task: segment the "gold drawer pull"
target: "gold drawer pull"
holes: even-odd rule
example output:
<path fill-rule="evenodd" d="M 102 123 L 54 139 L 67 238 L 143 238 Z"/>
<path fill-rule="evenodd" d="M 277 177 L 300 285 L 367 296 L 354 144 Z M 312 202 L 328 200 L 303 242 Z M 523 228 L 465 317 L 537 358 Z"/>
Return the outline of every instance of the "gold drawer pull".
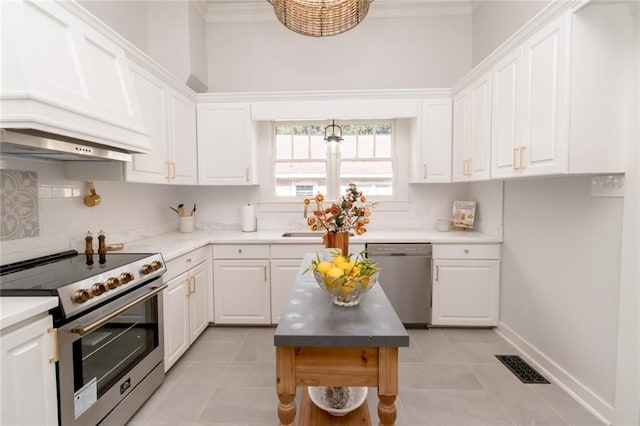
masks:
<path fill-rule="evenodd" d="M 469 254 L 469 249 L 464 249 L 464 253 L 467 254 Z"/>

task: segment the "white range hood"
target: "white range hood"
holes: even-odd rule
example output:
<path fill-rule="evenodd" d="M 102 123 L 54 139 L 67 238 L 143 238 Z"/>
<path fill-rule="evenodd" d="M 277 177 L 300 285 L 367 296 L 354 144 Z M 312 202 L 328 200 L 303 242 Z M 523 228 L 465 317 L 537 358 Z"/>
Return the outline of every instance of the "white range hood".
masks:
<path fill-rule="evenodd" d="M 133 87 L 128 63 L 123 49 L 105 36 L 110 30 L 74 1 L 41 1 L 18 0 L 0 2 L 1 34 L 0 127 L 7 129 L 30 129 L 72 138 L 133 153 L 145 153 L 150 151 L 150 138 L 145 130 Z"/>

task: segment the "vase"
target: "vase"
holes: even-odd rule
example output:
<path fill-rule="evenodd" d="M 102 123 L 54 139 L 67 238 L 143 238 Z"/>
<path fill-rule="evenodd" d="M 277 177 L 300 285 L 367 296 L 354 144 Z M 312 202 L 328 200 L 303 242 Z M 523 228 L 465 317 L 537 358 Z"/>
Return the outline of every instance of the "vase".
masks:
<path fill-rule="evenodd" d="M 324 243 L 325 248 L 336 248 L 341 249 L 343 257 L 349 254 L 349 232 L 326 232 L 323 237 Z"/>

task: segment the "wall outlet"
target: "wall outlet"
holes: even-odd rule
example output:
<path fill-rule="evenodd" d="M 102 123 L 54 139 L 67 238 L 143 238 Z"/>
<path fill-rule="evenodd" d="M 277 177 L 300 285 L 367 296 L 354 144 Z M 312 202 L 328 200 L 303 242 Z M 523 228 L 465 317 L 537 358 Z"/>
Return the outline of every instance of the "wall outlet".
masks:
<path fill-rule="evenodd" d="M 621 174 L 597 176 L 591 177 L 591 197 L 624 197 L 624 189 L 625 177 Z"/>

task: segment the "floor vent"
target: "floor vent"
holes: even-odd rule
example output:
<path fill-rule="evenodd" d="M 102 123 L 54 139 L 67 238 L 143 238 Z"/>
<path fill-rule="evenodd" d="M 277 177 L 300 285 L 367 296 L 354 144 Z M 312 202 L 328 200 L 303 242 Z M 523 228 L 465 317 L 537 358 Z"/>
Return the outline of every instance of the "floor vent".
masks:
<path fill-rule="evenodd" d="M 527 363 L 518 355 L 496 355 L 497 358 L 515 375 L 524 383 L 543 384 L 549 384 L 550 382 Z"/>

